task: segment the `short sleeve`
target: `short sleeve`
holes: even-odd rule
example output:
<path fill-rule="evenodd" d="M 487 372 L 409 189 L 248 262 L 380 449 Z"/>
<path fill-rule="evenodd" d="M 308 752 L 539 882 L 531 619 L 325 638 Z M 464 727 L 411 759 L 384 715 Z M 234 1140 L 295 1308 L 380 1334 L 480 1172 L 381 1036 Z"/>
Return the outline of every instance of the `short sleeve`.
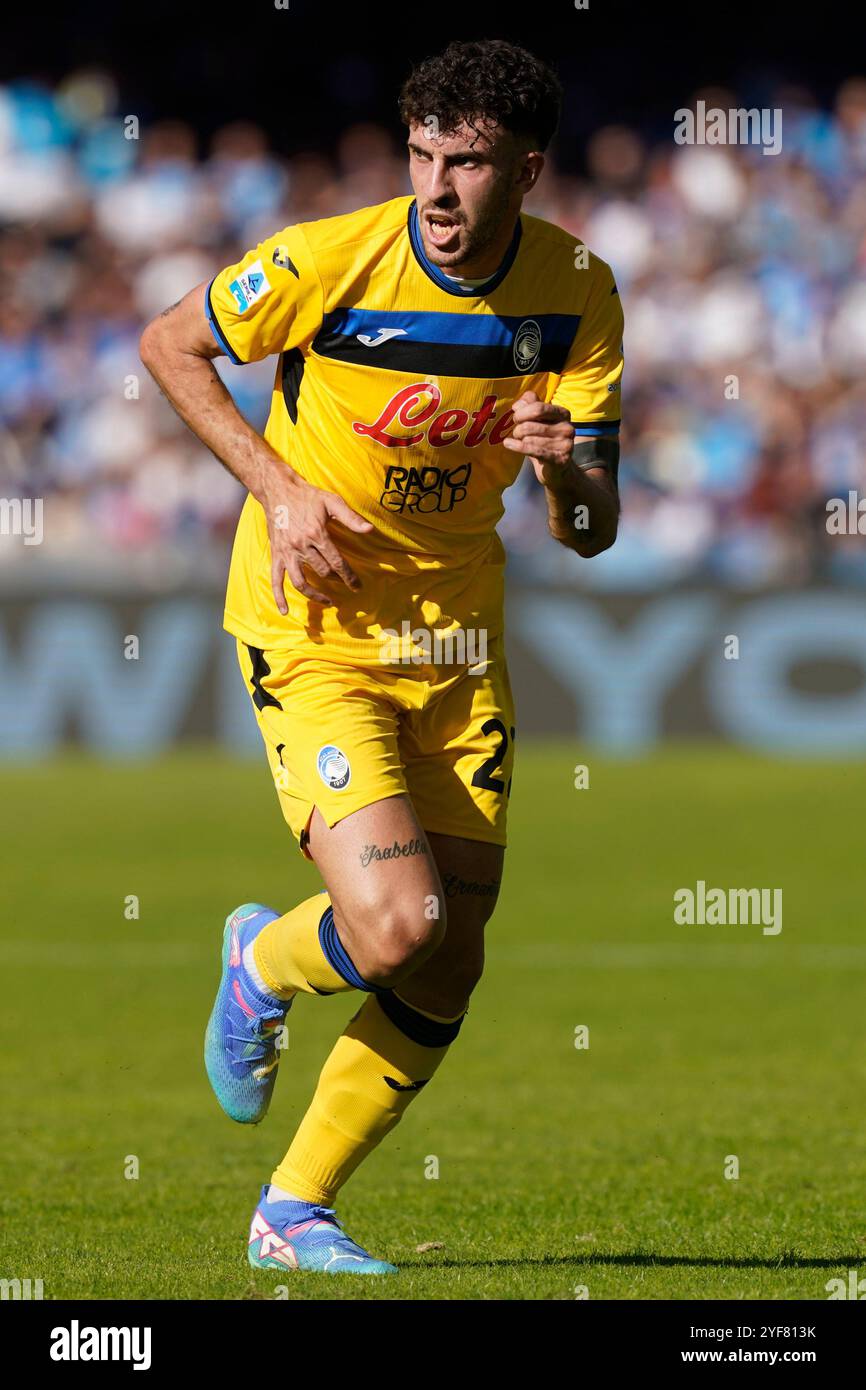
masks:
<path fill-rule="evenodd" d="M 572 347 L 550 400 L 569 411 L 576 435 L 617 437 L 621 420 L 621 402 L 620 391 L 623 366 L 623 313 L 618 291 L 610 267 L 593 257 L 590 264 L 596 275 Z"/>
<path fill-rule="evenodd" d="M 219 272 L 209 286 L 206 298 L 206 311 L 213 334 L 222 351 L 236 364 L 250 363 L 299 345 L 314 335 L 321 323 L 323 308 L 323 289 L 308 243 L 299 227 L 289 227 L 247 252 L 241 260 Z"/>

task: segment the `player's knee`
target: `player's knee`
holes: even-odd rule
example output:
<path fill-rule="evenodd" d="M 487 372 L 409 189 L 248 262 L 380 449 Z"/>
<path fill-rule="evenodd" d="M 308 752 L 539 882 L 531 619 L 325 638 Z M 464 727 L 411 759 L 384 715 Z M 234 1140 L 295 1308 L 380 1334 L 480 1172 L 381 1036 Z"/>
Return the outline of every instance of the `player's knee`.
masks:
<path fill-rule="evenodd" d="M 483 942 L 479 940 L 475 947 L 455 956 L 439 951 L 427 964 L 423 965 L 413 974 L 411 984 L 411 1001 L 419 1007 L 444 1017 L 453 1017 L 467 1008 L 472 994 L 482 977 L 484 966 Z"/>
<path fill-rule="evenodd" d="M 364 934 L 365 978 L 378 986 L 391 988 L 410 975 L 438 948 L 445 936 L 446 924 L 443 913 L 436 915 L 425 912 L 423 903 L 419 905 L 393 902 L 378 905 L 368 924 L 368 929 Z"/>

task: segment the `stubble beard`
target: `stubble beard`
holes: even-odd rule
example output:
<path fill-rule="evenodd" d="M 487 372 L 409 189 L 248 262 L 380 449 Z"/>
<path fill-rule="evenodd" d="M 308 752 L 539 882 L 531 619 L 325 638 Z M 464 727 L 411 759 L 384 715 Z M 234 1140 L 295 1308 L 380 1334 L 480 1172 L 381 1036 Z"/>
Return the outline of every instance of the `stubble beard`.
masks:
<path fill-rule="evenodd" d="M 463 236 L 463 247 L 455 251 L 438 253 L 430 259 L 441 268 L 459 270 L 461 266 L 483 256 L 489 250 L 501 233 L 503 222 L 508 217 L 509 191 L 503 187 L 479 220 L 473 227 L 468 227 L 465 222 L 460 222 Z"/>

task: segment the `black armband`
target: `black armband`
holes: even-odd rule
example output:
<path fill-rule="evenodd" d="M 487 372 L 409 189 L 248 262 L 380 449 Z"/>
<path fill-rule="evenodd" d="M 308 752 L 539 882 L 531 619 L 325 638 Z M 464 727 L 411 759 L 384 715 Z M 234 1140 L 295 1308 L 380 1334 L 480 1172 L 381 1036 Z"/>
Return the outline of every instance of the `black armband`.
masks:
<path fill-rule="evenodd" d="M 616 486 L 617 481 L 619 457 L 619 439 L 600 437 L 595 439 L 576 438 L 574 442 L 572 453 L 572 460 L 579 471 L 587 471 L 594 468 L 606 468 Z"/>

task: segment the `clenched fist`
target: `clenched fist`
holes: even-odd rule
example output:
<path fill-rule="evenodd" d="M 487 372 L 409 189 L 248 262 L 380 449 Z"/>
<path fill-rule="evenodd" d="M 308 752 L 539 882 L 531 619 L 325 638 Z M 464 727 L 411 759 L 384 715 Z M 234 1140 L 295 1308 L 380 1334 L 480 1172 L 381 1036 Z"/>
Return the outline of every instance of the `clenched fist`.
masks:
<path fill-rule="evenodd" d="M 562 407 L 541 401 L 533 391 L 527 390 L 515 403 L 513 410 L 514 425 L 511 434 L 502 441 L 506 447 L 531 459 L 538 480 L 546 487 L 555 491 L 567 485 L 574 442 L 574 430 L 568 411 Z"/>

